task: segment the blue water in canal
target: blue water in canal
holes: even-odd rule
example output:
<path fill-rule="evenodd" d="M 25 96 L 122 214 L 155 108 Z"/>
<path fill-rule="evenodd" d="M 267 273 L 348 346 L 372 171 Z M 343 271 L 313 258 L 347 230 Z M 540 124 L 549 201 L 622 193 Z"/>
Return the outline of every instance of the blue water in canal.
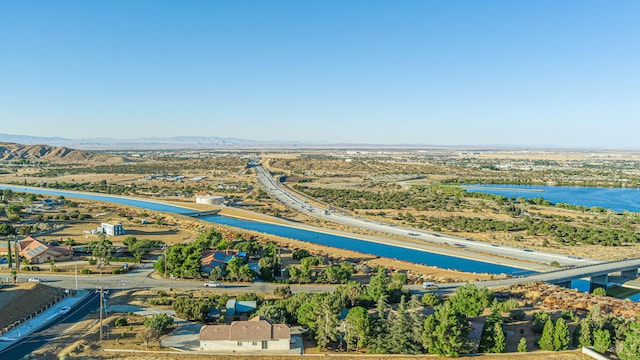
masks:
<path fill-rule="evenodd" d="M 626 210 L 632 212 L 640 212 L 640 189 L 630 188 L 597 188 L 581 187 L 518 185 L 486 184 L 480 185 L 466 185 L 462 187 L 469 192 L 480 192 L 511 197 L 522 197 L 528 199 L 541 197 L 555 204 L 560 202 L 575 205 L 581 205 L 589 208 L 594 206 L 607 208 L 619 212 Z"/>
<path fill-rule="evenodd" d="M 334 247 L 356 251 L 374 256 L 393 258 L 447 269 L 454 269 L 467 272 L 521 275 L 532 273 L 518 268 L 448 256 L 417 250 L 370 242 L 347 237 L 294 228 L 286 226 L 263 223 L 220 216 L 207 216 L 198 218 L 211 222 L 265 233 Z M 17 192 L 26 192 L 56 196 L 61 196 L 123 204 L 153 210 L 182 214 L 194 211 L 189 209 L 142 200 L 134 200 L 116 196 L 87 194 L 69 191 L 0 185 L 0 189 L 10 189 Z"/>
<path fill-rule="evenodd" d="M 306 230 L 290 227 L 244 220 L 220 216 L 206 216 L 199 219 L 211 222 L 314 243 L 361 252 L 367 254 L 392 258 L 449 269 L 455 269 L 467 272 L 481 272 L 499 274 L 525 275 L 532 272 L 516 268 L 432 253 L 364 241 L 347 237 Z M 588 206 L 600 206 L 617 210 L 640 211 L 640 191 L 629 189 L 606 189 L 536 186 L 486 185 L 487 189 L 483 190 L 477 186 L 467 191 L 479 191 L 511 197 L 537 198 L 541 196 L 552 202 L 562 202 Z M 69 191 L 0 185 L 0 190 L 7 188 L 16 191 L 84 199 L 116 203 L 154 210 L 180 214 L 191 212 L 194 210 L 154 202 L 150 200 L 135 200 L 117 196 L 88 194 Z M 570 287 L 586 292 L 590 292 L 590 283 L 585 280 L 574 280 Z M 627 297 L 634 301 L 640 301 L 640 292 Z M 637 208 L 619 208 L 624 204 L 629 205 L 636 204 Z M 497 188 L 514 188 L 507 190 L 494 190 Z M 541 189 L 545 192 L 532 191 L 529 189 Z M 578 195 L 585 194 L 584 202 Z M 546 196 L 553 193 L 553 197 Z"/>

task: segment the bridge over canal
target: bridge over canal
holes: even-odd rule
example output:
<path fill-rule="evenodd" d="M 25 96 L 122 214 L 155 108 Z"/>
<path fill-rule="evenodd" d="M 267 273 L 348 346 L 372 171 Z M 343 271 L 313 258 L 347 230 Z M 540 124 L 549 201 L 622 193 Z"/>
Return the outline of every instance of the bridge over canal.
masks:
<path fill-rule="evenodd" d="M 590 277 L 591 288 L 600 287 L 607 287 L 609 275 L 620 273 L 621 277 L 632 281 L 638 277 L 638 270 L 640 267 L 640 258 L 634 258 L 617 261 L 605 262 L 575 267 L 561 269 L 554 271 L 498 280 L 476 282 L 475 285 L 491 288 L 511 286 L 534 282 L 545 282 L 567 287 L 570 287 L 572 280 Z M 440 287 L 444 291 L 450 291 L 464 284 L 447 284 Z"/>

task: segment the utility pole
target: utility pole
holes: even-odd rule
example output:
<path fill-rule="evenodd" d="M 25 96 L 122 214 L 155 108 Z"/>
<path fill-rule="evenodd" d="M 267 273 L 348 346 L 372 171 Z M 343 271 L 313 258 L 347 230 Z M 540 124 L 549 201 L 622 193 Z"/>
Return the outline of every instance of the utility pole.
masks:
<path fill-rule="evenodd" d="M 164 277 L 166 280 L 167 274 L 167 246 L 165 246 L 164 253 Z"/>
<path fill-rule="evenodd" d="M 78 273 L 77 264 L 75 264 L 75 288 L 77 292 L 78 289 Z"/>
<path fill-rule="evenodd" d="M 100 311 L 100 315 L 99 328 L 100 326 L 99 335 L 99 339 L 102 340 L 103 340 L 103 287 L 101 286 L 99 292 L 100 290 L 100 297 L 99 301 L 100 303 L 99 307 Z"/>

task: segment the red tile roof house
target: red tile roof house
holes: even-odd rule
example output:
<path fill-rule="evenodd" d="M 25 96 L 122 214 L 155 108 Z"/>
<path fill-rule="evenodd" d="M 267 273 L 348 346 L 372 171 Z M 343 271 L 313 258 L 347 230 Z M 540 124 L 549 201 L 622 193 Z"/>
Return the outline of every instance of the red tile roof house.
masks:
<path fill-rule="evenodd" d="M 232 351 L 236 352 L 251 351 L 290 350 L 291 336 L 290 327 L 285 324 L 272 324 L 269 320 L 259 316 L 257 316 L 247 321 L 235 321 L 228 325 L 208 325 L 202 326 L 199 336 L 200 344 L 200 349 L 204 351 Z"/>
<path fill-rule="evenodd" d="M 210 274 L 211 270 L 215 267 L 219 267 L 224 270 L 227 263 L 234 257 L 239 257 L 244 260 L 247 256 L 246 252 L 240 252 L 237 250 L 210 250 L 208 249 L 203 251 L 201 262 L 201 270 L 203 273 Z"/>
<path fill-rule="evenodd" d="M 31 236 L 29 236 L 18 242 L 18 251 L 20 252 L 20 256 L 25 259 L 31 264 L 37 264 L 48 263 L 51 261 L 59 262 L 72 260 L 74 253 L 70 246 L 51 246 Z"/>

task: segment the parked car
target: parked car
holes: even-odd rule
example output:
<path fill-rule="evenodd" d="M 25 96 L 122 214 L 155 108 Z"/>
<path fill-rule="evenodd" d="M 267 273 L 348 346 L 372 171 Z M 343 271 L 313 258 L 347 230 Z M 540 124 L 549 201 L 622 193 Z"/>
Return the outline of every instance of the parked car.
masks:
<path fill-rule="evenodd" d="M 423 282 L 422 287 L 423 285 L 423 289 L 428 290 L 434 290 L 438 289 L 438 287 L 435 283 L 431 282 Z"/>
<path fill-rule="evenodd" d="M 214 287 L 216 288 L 223 287 L 225 286 L 221 283 L 216 281 L 210 281 L 204 284 L 205 287 Z"/>
<path fill-rule="evenodd" d="M 0 257 L 0 264 L 4 264 L 8 263 L 8 261 L 6 257 L 2 257 L 1 259 Z"/>
<path fill-rule="evenodd" d="M 39 283 L 42 281 L 40 280 L 42 279 L 33 277 L 31 278 L 30 278 L 26 281 L 31 282 Z"/>

